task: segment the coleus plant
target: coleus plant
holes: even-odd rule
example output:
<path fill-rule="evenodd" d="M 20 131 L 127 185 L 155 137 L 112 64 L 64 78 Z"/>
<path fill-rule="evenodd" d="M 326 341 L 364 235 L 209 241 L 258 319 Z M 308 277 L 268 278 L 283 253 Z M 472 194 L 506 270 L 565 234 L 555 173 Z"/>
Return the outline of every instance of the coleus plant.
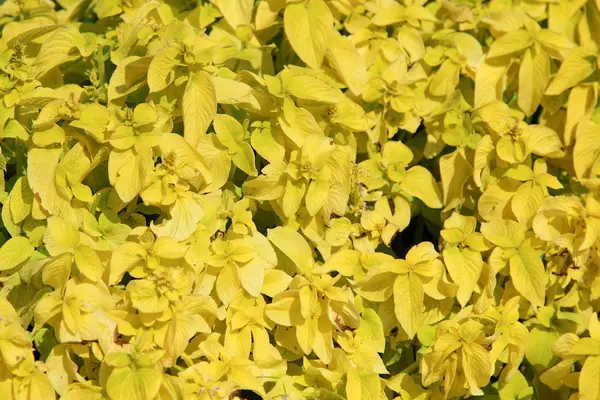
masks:
<path fill-rule="evenodd" d="M 5 0 L 0 8 L 0 392 L 5 399 L 33 400 L 266 399 L 430 400 L 454 398 L 600 400 L 600 116 L 598 102 L 600 1 L 589 0 Z"/>

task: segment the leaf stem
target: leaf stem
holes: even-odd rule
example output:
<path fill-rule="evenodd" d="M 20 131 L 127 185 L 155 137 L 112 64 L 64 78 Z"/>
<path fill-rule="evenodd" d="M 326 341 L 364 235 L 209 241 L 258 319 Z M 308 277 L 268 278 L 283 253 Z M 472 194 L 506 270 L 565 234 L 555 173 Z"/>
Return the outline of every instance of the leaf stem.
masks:
<path fill-rule="evenodd" d="M 105 82 L 105 61 L 102 46 L 102 44 L 98 44 L 98 48 L 96 52 L 96 61 L 98 65 L 98 67 L 99 87 L 103 86 Z"/>
<path fill-rule="evenodd" d="M 400 372 L 401 373 L 409 374 L 413 372 L 418 369 L 418 362 L 416 361 L 414 362 Z"/>

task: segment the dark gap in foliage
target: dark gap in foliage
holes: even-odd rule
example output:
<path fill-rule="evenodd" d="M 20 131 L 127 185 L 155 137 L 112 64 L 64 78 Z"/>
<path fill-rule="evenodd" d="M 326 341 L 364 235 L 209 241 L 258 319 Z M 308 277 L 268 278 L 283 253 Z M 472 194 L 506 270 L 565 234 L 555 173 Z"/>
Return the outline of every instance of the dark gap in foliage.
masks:
<path fill-rule="evenodd" d="M 429 241 L 437 245 L 437 236 L 431 232 L 425 219 L 422 215 L 417 215 L 412 217 L 410 222 L 407 228 L 396 235 L 392 241 L 390 246 L 397 257 L 404 258 L 410 248 L 424 241 Z"/>
<path fill-rule="evenodd" d="M 233 391 L 229 396 L 229 400 L 232 400 L 236 398 L 236 397 L 242 400 L 262 400 L 262 397 L 252 391 L 244 389 L 240 389 Z"/>

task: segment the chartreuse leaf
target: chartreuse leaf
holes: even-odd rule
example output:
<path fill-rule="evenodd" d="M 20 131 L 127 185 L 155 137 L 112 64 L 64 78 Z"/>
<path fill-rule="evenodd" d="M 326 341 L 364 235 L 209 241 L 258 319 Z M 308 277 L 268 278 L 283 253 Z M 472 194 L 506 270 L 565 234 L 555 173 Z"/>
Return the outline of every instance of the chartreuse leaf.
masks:
<path fill-rule="evenodd" d="M 423 319 L 424 291 L 423 284 L 420 278 L 415 273 L 399 274 L 393 284 L 394 302 L 394 310 L 400 324 L 407 334 L 411 338 L 415 335 L 421 324 Z"/>
<path fill-rule="evenodd" d="M 156 92 L 166 89 L 174 80 L 174 70 L 178 63 L 177 57 L 180 55 L 181 49 L 179 45 L 175 44 L 167 48 L 153 58 L 148 67 L 147 78 L 148 85 L 151 92 Z"/>
<path fill-rule="evenodd" d="M 284 13 L 284 28 L 286 36 L 299 58 L 309 66 L 313 68 L 319 68 L 324 58 L 328 42 L 332 29 L 333 19 L 330 11 L 325 2 L 321 0 L 310 0 L 306 2 L 303 1 L 290 3 L 286 7 Z"/>
<path fill-rule="evenodd" d="M 350 1 L 301 0 L 121 1 L 5 1 L 0 7 L 0 398 L 25 400 L 246 399 L 427 400 L 468 398 L 600 400 L 600 266 L 600 214 L 599 1 L 490 1 L 456 0 Z"/>
<path fill-rule="evenodd" d="M 509 55 L 514 55 L 514 53 L 520 52 L 531 46 L 534 42 L 535 37 L 529 32 L 525 30 L 515 30 L 517 31 L 510 32 L 503 35 L 499 38 L 491 45 L 488 57 L 492 59 Z"/>
<path fill-rule="evenodd" d="M 547 95 L 557 95 L 574 86 L 585 79 L 596 70 L 597 57 L 595 53 L 589 51 L 584 49 L 578 48 L 573 51 L 565 60 L 561 65 L 559 71 L 551 82 L 545 93 Z"/>
<path fill-rule="evenodd" d="M 600 398 L 600 356 L 593 356 L 587 358 L 580 373 L 579 384 L 580 389 L 579 398 L 583 400 L 591 400 Z"/>
<path fill-rule="evenodd" d="M 453 281 L 459 284 L 457 295 L 457 299 L 463 307 L 467 304 L 473 292 L 480 277 L 483 267 L 483 260 L 481 254 L 475 251 L 468 249 L 461 249 L 457 247 L 444 249 L 443 254 L 444 262 L 451 276 Z"/>
<path fill-rule="evenodd" d="M 311 250 L 307 242 L 298 232 L 286 227 L 277 227 L 268 231 L 268 239 L 286 256 L 294 263 L 300 272 L 307 273 L 313 269 L 314 263 Z"/>
<path fill-rule="evenodd" d="M 362 372 L 352 366 L 347 374 L 346 393 L 348 399 L 353 400 L 374 399 L 379 397 L 380 385 L 377 375 L 371 372 Z"/>
<path fill-rule="evenodd" d="M 470 390 L 473 395 L 479 395 L 484 394 L 480 388 L 486 386 L 490 378 L 490 365 L 489 356 L 483 347 L 475 343 L 463 343 L 462 350 L 463 361 L 462 364 L 466 380 Z"/>
<path fill-rule="evenodd" d="M 184 136 L 190 145 L 195 148 L 198 145 L 200 137 L 205 134 L 217 111 L 217 104 L 215 88 L 211 78 L 209 74 L 203 71 L 198 71 L 193 74 L 187 82 L 183 96 L 182 108 L 184 123 Z"/>
<path fill-rule="evenodd" d="M 335 31 L 331 31 L 327 47 L 326 58 L 354 95 L 360 95 L 363 87 L 367 81 L 367 75 L 366 66 L 358 50 L 352 42 L 347 38 L 341 35 Z"/>
<path fill-rule="evenodd" d="M 544 51 L 536 47 L 534 47 L 525 51 L 519 71 L 519 81 L 518 104 L 522 111 L 528 116 L 533 114 L 536 110 L 541 101 L 549 81 L 551 69 L 550 58 Z"/>
<path fill-rule="evenodd" d="M 423 201 L 428 206 L 432 208 L 442 208 L 442 195 L 437 183 L 429 171 L 424 168 L 416 165 L 408 170 L 401 185 L 402 189 L 411 195 L 416 197 Z"/>
<path fill-rule="evenodd" d="M 251 0 L 217 0 L 215 3 L 231 27 L 235 28 L 239 25 L 247 25 L 251 22 L 253 3 Z"/>
<path fill-rule="evenodd" d="M 122 201 L 127 202 L 132 200 L 142 189 L 149 171 L 152 166 L 152 149 L 148 146 L 142 146 L 138 149 L 131 148 L 121 151 L 114 151 L 110 153 L 109 162 L 109 177 Z"/>
<path fill-rule="evenodd" d="M 518 292 L 533 304 L 539 306 L 545 305 L 545 287 L 547 279 L 543 264 L 539 256 L 539 252 L 529 247 L 522 247 L 518 249 L 517 253 L 510 258 L 510 275 L 514 285 Z"/>
<path fill-rule="evenodd" d="M 12 269 L 30 258 L 34 251 L 34 248 L 29 239 L 24 237 L 14 237 L 5 242 L 0 249 L 0 270 L 3 271 Z"/>
<path fill-rule="evenodd" d="M 255 166 L 255 160 L 254 153 L 251 146 L 245 140 L 243 126 L 235 119 L 229 116 L 221 114 L 216 114 L 213 125 L 218 138 L 228 149 L 228 152 L 232 155 L 232 159 L 235 165 L 250 176 L 256 176 L 258 173 Z"/>
<path fill-rule="evenodd" d="M 155 369 L 147 368 L 142 368 L 133 370 L 129 367 L 117 367 L 111 374 L 107 382 L 107 392 L 111 398 L 118 400 L 132 399 L 141 400 L 155 397 L 160 388 L 162 377 L 161 372 Z"/>

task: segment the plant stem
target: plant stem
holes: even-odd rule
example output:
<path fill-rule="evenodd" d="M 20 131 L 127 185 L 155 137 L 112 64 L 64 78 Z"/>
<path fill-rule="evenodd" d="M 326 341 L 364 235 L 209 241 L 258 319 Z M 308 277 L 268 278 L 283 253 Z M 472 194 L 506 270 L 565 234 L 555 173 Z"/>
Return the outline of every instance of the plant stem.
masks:
<path fill-rule="evenodd" d="M 414 362 L 400 372 L 401 373 L 410 374 L 416 370 L 418 369 L 418 362 L 416 361 Z"/>

